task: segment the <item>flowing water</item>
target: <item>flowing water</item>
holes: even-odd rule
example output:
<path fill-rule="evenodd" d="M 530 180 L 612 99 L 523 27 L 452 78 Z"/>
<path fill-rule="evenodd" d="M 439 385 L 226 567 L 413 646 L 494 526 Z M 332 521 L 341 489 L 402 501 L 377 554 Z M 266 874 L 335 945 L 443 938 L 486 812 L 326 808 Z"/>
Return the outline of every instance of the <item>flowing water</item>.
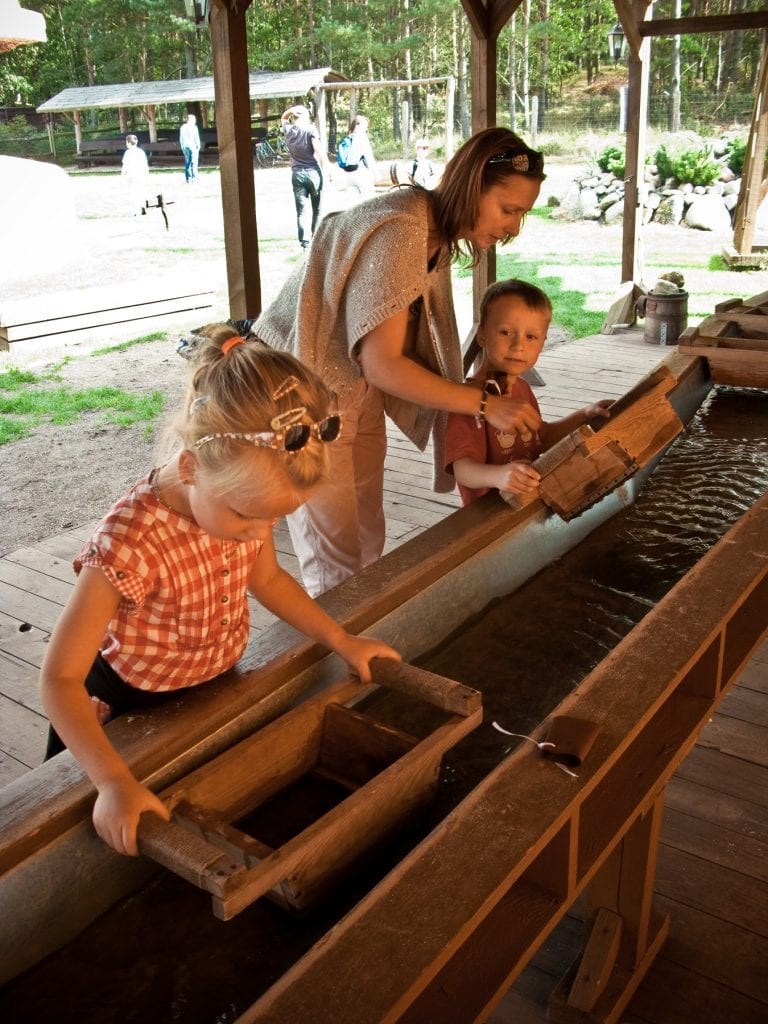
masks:
<path fill-rule="evenodd" d="M 154 1019 L 169 1024 L 225 1024 L 234 1020 L 360 898 L 365 890 L 505 756 L 512 741 L 491 728 L 493 718 L 512 731 L 526 733 L 535 727 L 768 488 L 768 392 L 715 389 L 653 474 L 633 506 L 614 517 L 573 550 L 484 613 L 420 661 L 423 666 L 482 690 L 485 722 L 451 751 L 445 762 L 436 799 L 415 826 L 379 851 L 376 860 L 350 876 L 335 901 L 298 920 L 262 899 L 227 924 L 212 917 L 209 897 L 165 871 L 143 890 L 111 910 L 62 951 L 0 990 L 0 1017 L 15 1023 L 54 1020 L 59 1024 L 143 1024 Z M 412 706 L 372 701 L 371 710 L 418 734 L 425 726 Z"/>

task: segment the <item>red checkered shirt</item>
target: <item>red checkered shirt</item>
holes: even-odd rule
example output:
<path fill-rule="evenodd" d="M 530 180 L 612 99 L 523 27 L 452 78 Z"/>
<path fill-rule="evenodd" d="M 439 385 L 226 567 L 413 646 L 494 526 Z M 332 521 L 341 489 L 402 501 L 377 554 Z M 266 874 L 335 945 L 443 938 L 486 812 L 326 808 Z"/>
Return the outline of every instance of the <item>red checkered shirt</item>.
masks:
<path fill-rule="evenodd" d="M 84 565 L 98 567 L 121 595 L 116 617 L 110 622 L 100 653 L 124 681 L 141 690 L 162 691 L 197 685 L 230 668 L 241 657 L 247 643 L 249 620 L 247 598 L 248 577 L 263 544 L 259 541 L 238 542 L 221 540 L 201 530 L 196 523 L 158 502 L 146 477 L 114 505 L 83 547 L 73 566 L 77 574 Z"/>

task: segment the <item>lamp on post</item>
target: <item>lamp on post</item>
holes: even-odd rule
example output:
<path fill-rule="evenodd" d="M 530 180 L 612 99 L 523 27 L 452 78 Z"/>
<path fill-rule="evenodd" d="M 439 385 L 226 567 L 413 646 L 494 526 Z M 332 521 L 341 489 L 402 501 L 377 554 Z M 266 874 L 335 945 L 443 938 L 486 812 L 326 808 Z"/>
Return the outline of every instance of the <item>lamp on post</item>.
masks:
<path fill-rule="evenodd" d="M 190 20 L 194 21 L 196 26 L 198 26 L 209 23 L 210 13 L 208 0 L 184 0 L 185 9 L 187 16 Z"/>
<path fill-rule="evenodd" d="M 623 56 L 625 45 L 625 34 L 621 24 L 618 20 L 608 34 L 609 52 L 615 63 L 619 62 Z"/>

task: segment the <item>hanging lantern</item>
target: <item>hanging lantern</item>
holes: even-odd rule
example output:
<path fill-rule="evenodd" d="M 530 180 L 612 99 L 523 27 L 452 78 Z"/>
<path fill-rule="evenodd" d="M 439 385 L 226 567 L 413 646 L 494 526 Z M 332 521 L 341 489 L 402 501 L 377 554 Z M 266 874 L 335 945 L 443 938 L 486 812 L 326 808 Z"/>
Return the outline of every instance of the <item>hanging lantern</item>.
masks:
<path fill-rule="evenodd" d="M 615 63 L 619 62 L 623 56 L 625 45 L 625 35 L 621 23 L 617 21 L 613 28 L 608 32 L 609 52 Z"/>

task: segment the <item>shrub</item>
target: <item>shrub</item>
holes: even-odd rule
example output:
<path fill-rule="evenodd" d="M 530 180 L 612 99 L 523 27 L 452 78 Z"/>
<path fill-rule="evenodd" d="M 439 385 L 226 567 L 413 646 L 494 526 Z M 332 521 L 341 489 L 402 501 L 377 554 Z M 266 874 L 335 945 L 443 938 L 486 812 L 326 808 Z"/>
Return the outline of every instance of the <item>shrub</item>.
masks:
<path fill-rule="evenodd" d="M 713 159 L 710 150 L 706 147 L 673 150 L 669 151 L 666 145 L 661 144 L 656 152 L 654 160 L 659 174 L 664 180 L 672 178 L 679 183 L 687 182 L 695 186 L 707 186 L 713 184 L 718 178 L 720 171 L 720 165 Z"/>
<path fill-rule="evenodd" d="M 606 148 L 597 158 L 597 164 L 602 171 L 613 174 L 617 177 L 623 178 L 625 173 L 625 151 L 619 147 L 611 145 Z"/>
<path fill-rule="evenodd" d="M 727 143 L 725 154 L 727 165 L 737 177 L 742 174 L 746 150 L 746 139 L 736 137 L 729 140 Z"/>

